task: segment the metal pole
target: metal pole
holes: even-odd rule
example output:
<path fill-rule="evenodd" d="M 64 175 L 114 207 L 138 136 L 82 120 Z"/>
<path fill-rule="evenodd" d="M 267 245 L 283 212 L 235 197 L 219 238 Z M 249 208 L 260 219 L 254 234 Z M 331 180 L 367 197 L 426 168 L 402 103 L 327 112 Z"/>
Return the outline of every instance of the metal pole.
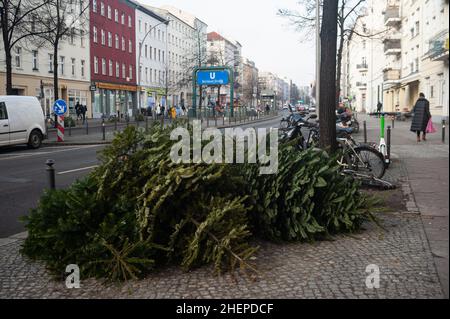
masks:
<path fill-rule="evenodd" d="M 389 163 L 390 163 L 391 145 L 391 126 L 388 126 L 387 131 L 386 141 L 387 147 L 387 155 L 386 162 Z"/>
<path fill-rule="evenodd" d="M 89 129 L 88 120 L 86 117 L 86 135 L 90 134 L 89 133 Z"/>
<path fill-rule="evenodd" d="M 106 131 L 105 122 L 103 118 L 102 121 L 102 140 L 105 141 L 106 139 Z"/>
<path fill-rule="evenodd" d="M 445 143 L 446 139 L 446 121 L 444 118 L 442 121 L 442 143 Z"/>
<path fill-rule="evenodd" d="M 46 161 L 47 168 L 46 169 L 48 177 L 49 185 L 50 189 L 54 190 L 56 188 L 55 181 L 55 170 L 53 167 L 54 163 L 55 164 L 54 160 L 53 160 L 50 159 Z"/>
<path fill-rule="evenodd" d="M 367 122 L 365 121 L 363 122 L 364 138 L 364 143 L 367 143 Z"/>
<path fill-rule="evenodd" d="M 71 117 L 67 118 L 69 119 L 69 136 L 72 136 L 72 118 Z"/>

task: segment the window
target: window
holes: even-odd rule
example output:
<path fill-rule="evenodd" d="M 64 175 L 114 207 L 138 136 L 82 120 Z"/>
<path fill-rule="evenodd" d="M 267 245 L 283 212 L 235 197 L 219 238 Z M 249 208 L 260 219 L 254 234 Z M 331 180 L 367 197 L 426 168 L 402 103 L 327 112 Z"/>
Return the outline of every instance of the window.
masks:
<path fill-rule="evenodd" d="M 32 65 L 33 71 L 37 71 L 38 69 L 38 52 L 37 50 L 33 50 L 32 53 Z"/>
<path fill-rule="evenodd" d="M 8 118 L 6 106 L 4 102 L 0 102 L 0 120 L 7 120 Z"/>
<path fill-rule="evenodd" d="M 148 82 L 148 67 L 146 67 L 145 70 L 145 81 Z"/>
<path fill-rule="evenodd" d="M 94 25 L 93 30 L 93 42 L 96 43 L 98 42 L 98 36 L 97 29 Z"/>
<path fill-rule="evenodd" d="M 85 75 L 85 60 L 81 60 L 81 75 L 84 79 Z"/>
<path fill-rule="evenodd" d="M 150 59 L 152 59 L 152 50 L 153 50 L 151 46 L 150 47 Z"/>
<path fill-rule="evenodd" d="M 60 74 L 63 75 L 64 75 L 65 71 L 65 58 L 64 56 L 60 56 Z"/>
<path fill-rule="evenodd" d="M 161 61 L 161 50 L 158 50 L 158 61 Z"/>
<path fill-rule="evenodd" d="M 53 54 L 48 54 L 49 60 L 49 73 L 53 73 Z"/>
<path fill-rule="evenodd" d="M 150 67 L 149 77 L 149 81 L 152 82 L 152 73 L 153 71 Z"/>
<path fill-rule="evenodd" d="M 129 40 L 129 53 L 132 53 L 133 51 L 133 45 L 131 40 Z"/>
<path fill-rule="evenodd" d="M 108 46 L 111 47 L 112 47 L 112 36 L 111 32 L 108 32 Z"/>
<path fill-rule="evenodd" d="M 164 64 L 165 60 L 165 53 L 166 52 L 162 51 L 162 61 Z"/>
<path fill-rule="evenodd" d="M 111 21 L 112 17 L 112 11 L 110 6 L 108 4 L 107 11 L 107 15 L 108 19 L 110 19 Z"/>
<path fill-rule="evenodd" d="M 76 70 L 75 71 L 76 64 L 76 60 L 75 58 L 71 58 L 71 75 L 73 76 L 77 75 L 75 74 Z"/>
<path fill-rule="evenodd" d="M 115 22 L 119 22 L 119 14 L 117 9 L 115 9 Z"/>
<path fill-rule="evenodd" d="M 125 23 L 125 14 L 122 13 L 121 18 L 121 22 L 123 26 Z"/>
<path fill-rule="evenodd" d="M 158 35 L 158 40 L 161 40 L 161 31 L 159 30 L 157 31 Z"/>
<path fill-rule="evenodd" d="M 118 62 L 116 62 L 116 77 L 119 78 L 120 76 L 120 67 Z"/>
<path fill-rule="evenodd" d="M 102 58 L 102 75 L 106 75 L 106 59 L 104 58 Z"/>
<path fill-rule="evenodd" d="M 115 38 L 115 48 L 118 49 L 119 49 L 119 37 L 116 33 Z"/>
<path fill-rule="evenodd" d="M 111 76 L 113 76 L 113 61 L 111 60 L 109 60 L 109 76 L 113 77 Z"/>
<path fill-rule="evenodd" d="M 93 8 L 93 12 L 96 13 L 97 11 L 97 0 L 93 0 L 92 3 Z"/>
<path fill-rule="evenodd" d="M 22 48 L 17 46 L 16 45 L 14 52 L 15 50 L 15 64 L 16 68 L 21 68 L 22 66 Z"/>
<path fill-rule="evenodd" d="M 101 30 L 101 43 L 102 45 L 106 45 L 106 38 L 105 31 L 103 30 Z"/>
<path fill-rule="evenodd" d="M 125 39 L 123 36 L 122 38 L 122 51 L 126 51 L 125 43 Z"/>
<path fill-rule="evenodd" d="M 131 81 L 133 78 L 133 68 L 131 64 L 129 67 L 129 77 Z"/>
<path fill-rule="evenodd" d="M 131 29 L 132 25 L 132 21 L 131 16 L 128 16 L 128 27 L 130 27 Z"/>
<path fill-rule="evenodd" d="M 146 44 L 144 48 L 144 54 L 145 58 L 148 58 L 148 45 Z"/>
<path fill-rule="evenodd" d="M 97 74 L 98 74 L 98 58 L 96 57 L 94 57 L 94 73 Z"/>
<path fill-rule="evenodd" d="M 122 64 L 122 77 L 125 78 L 126 78 L 126 65 L 124 64 Z"/>
<path fill-rule="evenodd" d="M 143 21 L 139 20 L 138 25 L 139 32 L 142 32 L 142 22 Z"/>
<path fill-rule="evenodd" d="M 85 34 L 84 30 L 80 30 L 80 44 L 83 49 L 85 47 L 85 43 L 84 34 Z"/>
<path fill-rule="evenodd" d="M 74 45 L 75 32 L 75 28 L 72 27 L 70 31 L 69 43 L 72 45 Z"/>
<path fill-rule="evenodd" d="M 101 9 L 100 13 L 103 17 L 105 14 L 105 7 L 103 2 L 101 2 Z"/>
<path fill-rule="evenodd" d="M 145 23 L 145 28 L 144 26 L 145 34 L 147 34 L 148 30 L 148 25 L 149 24 Z"/>

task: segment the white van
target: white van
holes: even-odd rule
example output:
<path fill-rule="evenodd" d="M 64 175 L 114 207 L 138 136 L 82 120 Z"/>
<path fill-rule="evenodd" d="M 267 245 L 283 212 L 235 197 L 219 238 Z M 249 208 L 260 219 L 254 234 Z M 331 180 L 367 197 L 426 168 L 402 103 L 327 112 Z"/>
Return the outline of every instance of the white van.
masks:
<path fill-rule="evenodd" d="M 39 148 L 41 145 L 46 133 L 45 126 L 45 118 L 39 101 L 36 97 L 20 96 L 0 96 L 0 146 L 23 144 L 27 144 L 32 148 Z"/>

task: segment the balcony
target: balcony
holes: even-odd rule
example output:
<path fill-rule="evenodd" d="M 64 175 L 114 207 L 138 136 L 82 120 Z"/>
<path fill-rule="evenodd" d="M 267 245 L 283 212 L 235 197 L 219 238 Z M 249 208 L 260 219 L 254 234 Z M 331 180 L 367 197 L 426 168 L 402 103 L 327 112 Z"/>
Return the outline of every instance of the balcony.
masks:
<path fill-rule="evenodd" d="M 388 68 L 383 71 L 383 78 L 384 82 L 395 83 L 399 81 L 401 76 L 401 72 L 400 69 L 396 69 Z"/>
<path fill-rule="evenodd" d="M 448 61 L 449 57 L 449 34 L 447 30 L 444 30 L 429 40 L 429 50 L 427 54 L 432 61 Z"/>
<path fill-rule="evenodd" d="M 385 11 L 385 26 L 389 27 L 398 26 L 401 22 L 400 12 L 400 8 L 398 7 L 387 7 Z"/>
<path fill-rule="evenodd" d="M 366 89 L 367 87 L 367 83 L 365 82 L 356 82 L 356 87 L 360 89 Z"/>
<path fill-rule="evenodd" d="M 401 39 L 386 39 L 384 42 L 384 49 L 385 55 L 395 55 L 400 54 L 402 50 L 401 47 Z"/>
<path fill-rule="evenodd" d="M 368 67 L 367 63 L 362 63 L 364 64 L 359 64 L 356 66 L 357 70 L 359 70 L 361 72 L 366 72 L 368 71 Z"/>

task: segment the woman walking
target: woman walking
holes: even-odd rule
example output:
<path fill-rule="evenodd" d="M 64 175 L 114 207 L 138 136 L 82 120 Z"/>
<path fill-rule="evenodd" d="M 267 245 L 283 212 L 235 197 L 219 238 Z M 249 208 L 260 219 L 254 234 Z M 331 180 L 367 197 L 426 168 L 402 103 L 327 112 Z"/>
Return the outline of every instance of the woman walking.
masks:
<path fill-rule="evenodd" d="M 421 142 L 421 138 L 420 135 L 422 131 L 423 137 L 423 141 L 426 141 L 426 130 L 428 123 L 431 118 L 430 109 L 430 104 L 423 93 L 420 93 L 420 96 L 415 105 L 413 110 L 413 114 L 414 114 L 411 127 L 411 131 L 417 133 L 417 143 Z"/>

